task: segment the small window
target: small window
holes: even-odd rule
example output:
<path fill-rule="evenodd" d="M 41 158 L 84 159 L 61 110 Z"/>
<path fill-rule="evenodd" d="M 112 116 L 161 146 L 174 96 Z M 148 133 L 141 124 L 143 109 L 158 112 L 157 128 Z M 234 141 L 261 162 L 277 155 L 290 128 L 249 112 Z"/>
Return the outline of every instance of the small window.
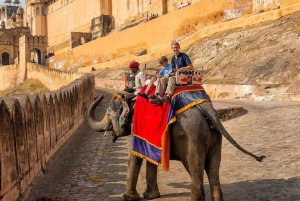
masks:
<path fill-rule="evenodd" d="M 2 65 L 9 65 L 9 54 L 7 52 L 3 52 L 5 53 L 2 53 Z"/>
<path fill-rule="evenodd" d="M 40 10 L 38 6 L 36 9 L 36 15 L 40 15 Z"/>
<path fill-rule="evenodd" d="M 47 14 L 45 12 L 45 7 L 42 7 L 42 15 L 43 15 Z"/>

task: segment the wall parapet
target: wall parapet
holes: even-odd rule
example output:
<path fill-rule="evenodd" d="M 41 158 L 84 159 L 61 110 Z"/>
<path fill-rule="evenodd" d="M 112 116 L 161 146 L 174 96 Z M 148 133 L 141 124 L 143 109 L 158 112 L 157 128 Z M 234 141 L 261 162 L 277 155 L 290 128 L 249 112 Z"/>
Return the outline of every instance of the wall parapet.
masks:
<path fill-rule="evenodd" d="M 56 90 L 60 88 L 62 86 L 68 85 L 70 83 L 74 80 L 84 75 L 81 73 L 66 72 L 55 69 L 54 69 L 40 65 L 36 63 L 27 62 L 27 79 L 31 78 L 40 80 L 42 84 L 46 86 L 49 90 Z"/>
<path fill-rule="evenodd" d="M 228 85 L 208 84 L 203 84 L 203 86 L 205 90 L 210 97 L 215 99 L 218 98 L 244 98 L 248 97 L 257 90 L 257 86 L 253 85 Z M 97 87 L 111 89 L 118 91 L 123 91 L 125 86 L 123 80 L 115 80 L 99 78 L 95 77 L 95 86 Z"/>
<path fill-rule="evenodd" d="M 274 94 L 270 97 L 266 96 L 260 96 L 255 94 L 260 90 L 258 86 L 254 85 L 231 85 L 211 84 L 202 84 L 207 94 L 213 99 L 240 99 L 263 100 L 300 100 L 300 93 L 287 93 L 281 92 L 287 89 L 278 89 L 270 90 L 270 94 Z M 125 86 L 124 81 L 122 80 L 116 80 L 99 78 L 95 77 L 95 87 L 110 89 L 118 91 L 123 91 Z"/>
<path fill-rule="evenodd" d="M 39 35 L 41 36 L 35 35 L 26 35 L 25 37 L 25 41 L 26 43 L 35 44 L 47 44 L 47 38 L 48 37 L 44 36 Z"/>
<path fill-rule="evenodd" d="M 19 65 L 5 65 L 0 67 L 0 90 L 2 91 L 12 87 L 16 86 L 18 83 L 17 79 L 19 71 Z"/>
<path fill-rule="evenodd" d="M 0 171 L 0 197 L 2 201 L 6 201 L 17 200 L 19 196 L 23 193 L 32 181 L 35 175 L 41 170 L 46 170 L 48 160 L 69 138 L 77 129 L 85 119 L 89 105 L 94 101 L 95 77 L 91 75 L 87 75 L 77 78 L 72 82 L 58 90 L 47 93 L 43 93 L 28 95 L 16 95 L 0 98 L 0 125 L 1 129 L 0 136 Z M 65 74 L 66 78 L 71 75 Z"/>
<path fill-rule="evenodd" d="M 14 70 L 18 69 L 18 65 L 5 65 L 0 67 L 0 71 L 5 71 Z"/>

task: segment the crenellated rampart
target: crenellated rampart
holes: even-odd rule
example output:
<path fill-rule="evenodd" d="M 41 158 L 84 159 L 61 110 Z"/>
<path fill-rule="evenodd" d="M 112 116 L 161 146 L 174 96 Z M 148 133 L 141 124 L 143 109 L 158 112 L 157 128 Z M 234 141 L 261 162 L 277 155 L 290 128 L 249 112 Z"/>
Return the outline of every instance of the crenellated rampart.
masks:
<path fill-rule="evenodd" d="M 28 95 L 16 95 L 7 97 L 0 99 L 0 164 L 0 201 L 6 201 L 17 200 L 20 195 L 24 192 L 38 172 L 46 170 L 48 160 L 69 138 L 77 129 L 85 119 L 89 105 L 93 102 L 95 83 L 95 77 L 91 75 L 82 76 L 76 73 L 61 72 L 57 70 L 49 69 L 33 64 L 28 64 L 28 77 L 35 78 L 39 78 L 42 82 L 51 78 L 52 82 L 45 83 L 47 87 L 57 89 L 48 93 L 43 93 Z M 17 66 L 4 68 L 13 69 Z M 53 87 L 50 87 L 52 83 Z"/>
<path fill-rule="evenodd" d="M 27 43 L 28 43 L 32 46 L 39 44 L 47 44 L 47 38 L 46 36 L 30 35 L 26 35 L 26 39 L 25 39 Z"/>
<path fill-rule="evenodd" d="M 27 79 L 31 78 L 40 80 L 42 84 L 46 86 L 49 90 L 56 90 L 60 88 L 62 86 L 64 86 L 68 84 L 74 80 L 82 76 L 82 74 L 80 73 L 65 72 L 58 70 L 39 65 L 35 63 L 32 63 L 28 62 L 27 65 Z"/>
<path fill-rule="evenodd" d="M 27 79 L 31 78 L 40 80 L 42 84 L 43 84 L 50 90 L 56 90 L 60 88 L 62 86 L 68 85 L 70 83 L 74 80 L 82 76 L 84 74 L 80 73 L 64 72 L 62 71 L 50 68 L 34 63 L 29 62 L 25 65 L 27 65 L 26 72 L 26 77 Z M 18 74 L 20 73 L 19 65 L 6 65 L 8 66 L 4 66 L 0 67 L 0 90 L 5 90 L 14 86 L 21 82 L 18 78 Z"/>

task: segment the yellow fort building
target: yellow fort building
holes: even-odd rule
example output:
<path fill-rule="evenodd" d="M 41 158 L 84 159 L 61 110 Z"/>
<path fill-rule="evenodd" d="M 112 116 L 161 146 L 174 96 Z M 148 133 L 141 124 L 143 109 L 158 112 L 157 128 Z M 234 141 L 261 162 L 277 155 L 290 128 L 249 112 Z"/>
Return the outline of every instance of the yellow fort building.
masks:
<path fill-rule="evenodd" d="M 266 1 L 258 0 L 26 0 L 24 10 L 18 0 L 13 1 L 5 0 L 0 7 L 0 65 L 20 64 L 25 66 L 27 62 L 33 62 L 53 68 L 68 71 L 90 71 L 92 66 L 96 69 L 107 68 L 122 64 L 134 59 L 144 62 L 164 54 L 170 53 L 169 46 L 171 40 L 179 40 L 184 48 L 194 41 L 216 32 L 278 18 L 290 12 L 295 12 L 300 7 L 282 10 L 297 4 L 298 0 L 270 0 Z M 270 14 L 266 14 L 262 17 L 245 17 L 273 10 L 278 10 Z M 233 23 L 231 19 L 241 19 Z M 24 46 L 20 46 L 24 42 Z"/>

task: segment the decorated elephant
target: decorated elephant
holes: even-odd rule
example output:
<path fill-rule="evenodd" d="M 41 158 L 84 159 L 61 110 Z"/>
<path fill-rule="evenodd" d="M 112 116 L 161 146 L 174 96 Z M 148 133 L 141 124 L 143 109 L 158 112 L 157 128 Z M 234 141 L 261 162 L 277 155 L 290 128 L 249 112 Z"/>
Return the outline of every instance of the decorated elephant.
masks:
<path fill-rule="evenodd" d="M 222 201 L 223 199 L 219 178 L 219 172 L 221 157 L 222 135 L 232 144 L 238 149 L 247 154 L 253 157 L 258 161 L 262 161 L 264 156 L 259 157 L 247 151 L 235 142 L 222 125 L 215 110 L 210 102 L 204 102 L 194 106 L 176 116 L 177 121 L 170 125 L 170 160 L 180 160 L 191 177 L 191 201 L 205 201 L 205 195 L 203 185 L 204 169 L 208 176 L 212 200 L 217 201 Z M 90 127 L 97 131 L 103 131 L 112 130 L 114 135 L 113 142 L 119 137 L 131 134 L 131 120 L 133 115 L 126 102 L 118 98 L 113 99 L 103 120 L 100 122 L 95 119 L 94 114 L 95 108 L 104 97 L 100 95 L 91 105 L 88 112 L 88 120 Z M 125 200 L 139 200 L 140 197 L 136 189 L 138 178 L 143 158 L 130 154 L 128 165 L 126 184 L 126 191 L 122 198 Z M 147 187 L 143 195 L 145 199 L 154 199 L 160 197 L 157 181 L 157 166 L 147 161 L 146 172 Z"/>

